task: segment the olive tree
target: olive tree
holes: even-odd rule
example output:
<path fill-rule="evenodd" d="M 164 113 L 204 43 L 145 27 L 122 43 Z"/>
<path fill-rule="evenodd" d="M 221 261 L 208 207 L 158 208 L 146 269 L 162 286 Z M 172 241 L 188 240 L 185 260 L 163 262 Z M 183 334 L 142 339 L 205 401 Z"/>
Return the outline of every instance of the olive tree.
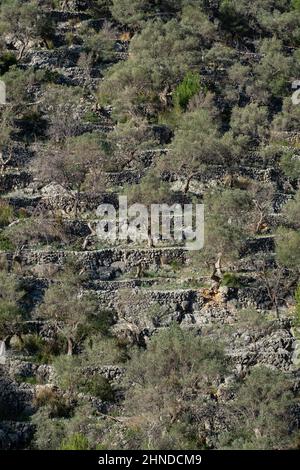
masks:
<path fill-rule="evenodd" d="M 299 272 L 300 255 L 300 231 L 283 227 L 280 227 L 276 233 L 276 250 L 277 258 L 280 264 L 294 271 Z"/>
<path fill-rule="evenodd" d="M 138 168 L 143 168 L 143 162 L 142 157 L 144 152 L 153 150 L 158 144 L 158 140 L 154 133 L 153 128 L 145 119 L 141 119 L 135 118 L 136 119 L 131 119 L 124 122 L 119 122 L 110 134 L 109 133 L 108 141 L 111 147 L 111 151 L 113 154 L 114 164 L 119 171 L 133 167 Z"/>
<path fill-rule="evenodd" d="M 283 152 L 281 158 L 280 162 L 280 166 L 285 175 L 289 178 L 293 180 L 298 180 L 300 177 L 300 159 L 298 155 L 297 149 L 292 149 L 288 148 L 287 150 Z"/>
<path fill-rule="evenodd" d="M 300 191 L 298 190 L 295 195 L 293 199 L 288 200 L 288 201 L 283 207 L 282 211 L 282 215 L 286 224 L 291 228 L 295 230 L 300 230 L 299 214 L 300 210 Z"/>
<path fill-rule="evenodd" d="M 247 238 L 251 232 L 250 227 L 249 213 L 252 209 L 252 200 L 250 194 L 246 191 L 238 189 L 227 189 L 221 190 L 213 191 L 205 195 L 204 202 L 206 213 L 205 239 L 204 248 L 199 254 L 200 259 L 208 266 L 213 265 L 213 271 L 212 279 L 219 283 L 223 276 L 223 270 L 224 264 L 230 265 L 234 260 L 238 259 L 240 252 Z"/>
<path fill-rule="evenodd" d="M 52 324 L 56 332 L 64 337 L 67 342 L 67 355 L 73 355 L 76 346 L 83 339 L 81 334 L 85 327 L 96 320 L 97 313 L 99 312 L 97 302 L 94 296 L 90 295 L 83 295 L 80 286 L 80 279 L 73 273 L 68 271 L 61 274 L 57 281 L 50 285 L 46 291 L 44 298 L 38 309 L 37 314 L 39 318 L 44 318 Z"/>
<path fill-rule="evenodd" d="M 171 449 L 201 448 L 203 443 L 200 437 L 205 428 L 204 423 L 206 416 L 213 411 L 205 397 L 210 394 L 214 386 L 226 371 L 227 367 L 225 358 L 222 348 L 218 343 L 199 337 L 194 333 L 174 325 L 152 336 L 146 351 L 135 352 L 129 364 L 127 375 L 129 383 L 134 384 L 128 389 L 124 406 L 125 412 L 139 423 L 136 438 L 143 441 L 138 443 L 142 448 Z"/>
<path fill-rule="evenodd" d="M 15 275 L 1 269 L 0 274 L 0 334 L 3 341 L 5 342 L 6 346 L 9 346 L 10 340 L 15 334 L 22 340 L 21 334 L 22 330 L 21 325 L 24 318 L 24 311 L 22 307 L 22 300 L 24 297 L 25 293 L 21 286 L 19 279 Z"/>
<path fill-rule="evenodd" d="M 220 448 L 227 449 L 247 450 L 282 449 L 290 449 L 297 444 L 297 426 L 296 417 L 292 414 L 298 400 L 293 389 L 293 384 L 289 377 L 282 372 L 261 366 L 257 368 L 253 368 L 251 372 L 245 379 L 239 388 L 236 396 L 229 406 L 229 412 L 231 417 L 229 431 L 221 433 L 219 444 Z"/>
<path fill-rule="evenodd" d="M 11 137 L 12 132 L 13 128 L 13 124 L 10 119 L 11 117 L 9 113 L 3 112 L 1 116 L 0 133 L 0 174 L 3 174 L 6 167 L 10 162 L 12 158 L 13 154 L 13 145 Z"/>
<path fill-rule="evenodd" d="M 272 124 L 272 136 L 276 139 L 277 135 L 279 135 L 278 141 L 282 140 L 282 135 L 289 132 L 294 133 L 298 132 L 300 123 L 300 106 L 295 106 L 292 101 L 290 97 L 284 99 L 282 108 L 281 112 L 277 113 L 274 117 Z"/>
<path fill-rule="evenodd" d="M 271 183 L 261 184 L 260 182 L 252 181 L 248 189 L 250 195 L 252 199 L 253 205 L 253 210 L 252 215 L 255 235 L 260 234 L 268 228 L 268 217 L 271 212 L 272 214 L 275 191 L 274 187 Z"/>
<path fill-rule="evenodd" d="M 88 55 L 90 60 L 91 66 L 94 66 L 103 62 L 111 62 L 115 60 L 116 54 L 115 45 L 117 37 L 117 33 L 109 23 L 104 23 L 104 24 L 99 32 L 95 32 L 95 30 L 91 29 L 86 29 L 82 32 L 82 36 L 84 41 L 83 46 L 85 51 Z"/>
<path fill-rule="evenodd" d="M 62 85 L 55 85 L 51 84 L 46 86 L 43 95 L 42 99 L 39 104 L 39 107 L 46 117 L 48 122 L 48 136 L 54 141 L 59 144 L 64 142 L 67 138 L 79 135 L 81 122 L 80 105 L 82 103 L 83 95 L 82 90 L 78 87 L 70 87 Z"/>
<path fill-rule="evenodd" d="M 233 108 L 230 123 L 231 130 L 235 138 L 240 138 L 245 148 L 251 146 L 265 143 L 268 137 L 268 111 L 266 107 L 260 106 L 256 103 L 251 103 L 243 108 L 236 106 L 238 107 Z"/>
<path fill-rule="evenodd" d="M 5 121 L 12 125 L 15 119 L 23 116 L 26 111 L 28 112 L 28 105 L 32 106 L 32 110 L 36 108 L 32 103 L 33 99 L 33 95 L 32 91 L 35 85 L 43 82 L 44 74 L 42 71 L 34 71 L 31 69 L 23 70 L 13 65 L 1 78 L 4 82 L 6 86 L 6 95 L 7 103 L 3 112 L 5 118 Z"/>
<path fill-rule="evenodd" d="M 74 216 L 77 217 L 80 200 L 80 194 L 84 188 L 101 190 L 101 179 L 108 164 L 107 156 L 102 146 L 102 138 L 97 134 L 87 133 L 79 136 L 67 138 L 61 146 L 57 146 L 57 144 L 50 141 L 44 150 L 36 160 L 35 165 L 35 169 L 40 180 L 46 183 L 55 181 L 63 185 L 66 189 L 70 191 L 74 198 Z"/>
<path fill-rule="evenodd" d="M 67 236 L 61 222 L 58 218 L 54 218 L 50 219 L 43 214 L 39 214 L 31 217 L 19 218 L 15 218 L 3 232 L 3 234 L 12 244 L 17 254 L 26 247 L 36 246 L 41 244 L 48 245 L 54 242 L 61 243 L 65 243 L 67 240 Z"/>
<path fill-rule="evenodd" d="M 254 68 L 255 79 L 248 92 L 250 96 L 254 96 L 257 100 L 259 102 L 267 104 L 271 100 L 278 100 L 288 95 L 290 83 L 293 75 L 293 59 L 285 53 L 282 42 L 275 37 L 268 39 L 264 39 L 261 43 L 259 50 L 261 57 L 260 61 Z"/>
<path fill-rule="evenodd" d="M 167 23 L 161 21 L 149 22 L 140 34 L 135 35 L 130 43 L 128 60 L 117 64 L 109 70 L 99 90 L 99 99 L 102 104 L 111 103 L 114 108 L 114 113 L 117 117 L 152 116 L 161 110 L 165 109 L 168 103 L 168 98 L 172 89 L 191 69 L 195 70 L 201 59 L 198 47 L 199 43 L 199 38 L 189 32 L 175 19 Z"/>
<path fill-rule="evenodd" d="M 4 0 L 0 6 L 0 32 L 9 34 L 14 42 L 15 42 L 18 49 L 18 60 L 21 60 L 25 52 L 29 45 L 31 40 L 36 39 L 41 39 L 47 47 L 47 40 L 53 36 L 54 32 L 54 26 L 49 15 L 41 11 L 37 1 L 34 0 L 27 2 L 20 0 Z"/>
<path fill-rule="evenodd" d="M 192 112 L 184 114 L 170 146 L 170 151 L 162 163 L 166 170 L 172 171 L 185 180 L 185 186 L 184 191 L 188 192 L 191 180 L 196 176 L 203 173 L 209 165 L 219 163 L 219 133 L 217 127 L 206 110 L 198 109 Z"/>

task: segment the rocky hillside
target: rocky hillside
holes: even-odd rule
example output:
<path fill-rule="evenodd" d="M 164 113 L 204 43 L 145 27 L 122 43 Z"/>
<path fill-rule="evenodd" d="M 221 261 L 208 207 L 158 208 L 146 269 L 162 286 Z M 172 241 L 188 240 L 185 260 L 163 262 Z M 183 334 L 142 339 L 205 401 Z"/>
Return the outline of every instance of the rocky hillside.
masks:
<path fill-rule="evenodd" d="M 4 449 L 125 449 L 290 449 L 299 447 L 299 347 L 300 295 L 299 278 L 300 248 L 299 136 L 300 106 L 292 102 L 293 82 L 299 78 L 300 5 L 298 1 L 261 1 L 207 0 L 146 2 L 142 0 L 90 1 L 42 1 L 0 0 L 0 81 L 6 85 L 6 102 L 0 105 L 0 421 L 0 447 Z M 127 196 L 130 204 L 205 204 L 205 242 L 202 251 L 187 251 L 183 242 L 150 236 L 144 241 L 102 239 L 97 235 L 98 207 L 102 204 L 118 205 L 118 196 Z"/>

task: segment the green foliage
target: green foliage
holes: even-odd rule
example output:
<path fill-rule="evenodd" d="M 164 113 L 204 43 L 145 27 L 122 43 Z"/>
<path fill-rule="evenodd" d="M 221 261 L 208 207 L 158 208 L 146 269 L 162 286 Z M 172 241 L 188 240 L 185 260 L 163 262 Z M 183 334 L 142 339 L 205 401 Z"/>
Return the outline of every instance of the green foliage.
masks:
<path fill-rule="evenodd" d="M 126 349 L 126 345 L 122 344 L 118 339 L 110 336 L 105 337 L 101 334 L 95 334 L 88 337 L 85 342 L 85 348 L 82 354 L 82 365 L 89 367 L 96 367 L 100 365 L 98 364 L 105 365 L 110 364 L 112 365 L 125 363 L 128 359 L 128 354 Z"/>
<path fill-rule="evenodd" d="M 275 115 L 272 124 L 273 130 L 275 134 L 275 138 L 280 141 L 283 137 L 285 132 L 295 132 L 299 129 L 300 119 L 300 107 L 294 105 L 290 97 L 285 99 L 284 99 L 282 108 L 281 112 Z M 279 139 L 276 134 L 276 133 L 279 133 Z M 296 140 L 296 148 L 298 144 L 299 145 Z"/>
<path fill-rule="evenodd" d="M 232 419 L 229 432 L 225 432 L 221 438 L 220 442 L 221 448 L 241 450 L 249 450 L 254 449 L 259 450 L 285 448 L 292 448 L 293 439 L 295 440 L 297 436 L 296 431 L 296 423 L 292 416 L 292 410 L 296 402 L 292 390 L 292 383 L 284 373 L 264 367 L 253 368 L 240 388 L 235 399 L 232 404 Z"/>
<path fill-rule="evenodd" d="M 284 206 L 282 212 L 282 214 L 284 218 L 288 225 L 294 229 L 299 230 L 300 228 L 299 216 L 300 206 L 300 191 L 297 191 L 294 198 L 289 200 Z"/>
<path fill-rule="evenodd" d="M 67 437 L 63 439 L 60 449 L 60 450 L 69 451 L 73 451 L 80 450 L 82 451 L 91 449 L 90 448 L 88 439 L 83 435 L 78 433 Z"/>
<path fill-rule="evenodd" d="M 45 450 L 56 450 L 60 449 L 61 443 L 65 436 L 65 430 L 66 420 L 56 418 L 50 419 L 46 408 L 41 407 L 38 411 L 33 417 L 32 420 L 33 424 L 36 426 L 37 430 L 34 437 L 33 445 L 34 449 Z"/>
<path fill-rule="evenodd" d="M 268 111 L 266 107 L 260 107 L 257 103 L 252 103 L 243 108 L 237 107 L 233 108 L 230 123 L 231 129 L 234 137 L 242 138 L 242 143 L 246 146 L 258 144 L 261 140 L 264 141 L 268 134 Z"/>
<path fill-rule="evenodd" d="M 124 194 L 126 194 L 130 203 L 131 204 L 138 203 L 142 203 L 146 205 L 155 204 L 160 204 L 164 203 L 167 204 L 172 202 L 172 195 L 169 184 L 162 181 L 160 177 L 153 174 L 149 173 L 143 178 L 142 178 L 139 184 L 128 186 L 124 188 Z"/>
<path fill-rule="evenodd" d="M 145 119 L 132 118 L 118 123 L 114 129 L 110 134 L 109 139 L 110 153 L 113 153 L 114 161 L 114 167 L 110 164 L 110 169 L 113 168 L 120 170 L 132 167 L 140 168 L 144 166 L 144 163 L 142 157 L 143 156 L 142 152 L 145 152 L 155 148 L 158 143 L 158 138 L 156 137 L 152 127 Z"/>
<path fill-rule="evenodd" d="M 3 33 L 10 33 L 15 41 L 16 39 L 20 44 L 18 54 L 18 59 L 20 60 L 29 44 L 30 40 L 39 38 L 45 41 L 53 37 L 54 31 L 54 25 L 51 19 L 51 17 L 41 10 L 36 0 L 23 2 L 22 0 L 5 0 L 1 3 L 0 14 L 0 31 Z"/>
<path fill-rule="evenodd" d="M 87 326 L 94 325 L 98 312 L 98 303 L 96 297 L 91 294 L 80 295 L 80 280 L 74 272 L 65 272 L 60 276 L 59 281 L 51 284 L 45 293 L 43 303 L 39 306 L 38 313 L 39 316 L 49 321 L 58 333 L 65 337 L 68 343 L 68 354 L 72 355 L 76 344 L 80 343 L 85 338 Z"/>
<path fill-rule="evenodd" d="M 78 389 L 82 392 L 95 397 L 99 398 L 104 401 L 110 402 L 114 401 L 114 391 L 112 387 L 106 378 L 99 374 L 91 377 L 89 376 L 81 379 L 78 384 Z"/>
<path fill-rule="evenodd" d="M 212 263 L 217 260 L 218 256 L 224 262 L 237 259 L 239 253 L 250 232 L 249 223 L 249 213 L 252 207 L 252 200 L 250 194 L 245 191 L 238 189 L 228 189 L 219 191 L 213 191 L 206 195 L 204 202 L 206 205 L 206 230 L 204 250 L 198 255 L 203 259 Z"/>
<path fill-rule="evenodd" d="M 3 228 L 13 221 L 13 217 L 14 213 L 13 209 L 9 204 L 2 200 L 0 200 L 0 228 Z"/>
<path fill-rule="evenodd" d="M 110 12 L 110 8 L 113 2 L 112 0 L 91 0 L 89 3 L 89 9 L 93 16 L 100 17 L 106 17 Z"/>
<path fill-rule="evenodd" d="M 23 109 L 24 105 L 29 102 L 30 98 L 30 88 L 33 84 L 38 82 L 40 77 L 40 73 L 38 72 L 36 73 L 29 69 L 25 71 L 20 69 L 15 66 L 13 66 L 0 78 L 5 82 L 6 86 L 7 94 L 7 101 L 17 107 Z M 20 113 L 20 109 L 18 110 Z"/>
<path fill-rule="evenodd" d="M 72 394 L 81 393 L 102 399 L 104 401 L 114 401 L 114 392 L 108 380 L 99 373 L 95 373 L 95 375 L 90 375 L 88 369 L 84 370 L 84 367 L 88 368 L 92 364 L 88 360 L 88 355 L 83 363 L 79 357 L 62 356 L 55 359 L 53 364 L 54 366 L 59 386 L 64 390 Z M 99 361 L 97 365 L 99 366 Z"/>
<path fill-rule="evenodd" d="M 84 48 L 86 52 L 89 56 L 92 67 L 103 62 L 110 62 L 114 60 L 116 55 L 115 51 L 116 33 L 109 24 L 106 24 L 98 33 L 93 30 L 84 30 L 83 34 L 84 42 Z"/>
<path fill-rule="evenodd" d="M 179 445 L 181 449 L 200 448 L 201 444 L 193 432 L 194 418 L 205 409 L 204 395 L 213 391 L 213 384 L 226 370 L 226 362 L 221 346 L 208 340 L 198 337 L 194 333 L 182 330 L 178 326 L 174 325 L 169 328 L 164 329 L 152 337 L 145 352 L 137 352 L 133 357 L 128 368 L 128 382 L 135 384 L 129 390 L 125 404 L 126 413 L 133 413 L 140 424 L 140 436 L 143 440 L 141 444 L 142 448 L 176 449 Z M 136 441 L 130 445 L 137 445 Z M 191 402 L 190 397 L 194 397 Z"/>
<path fill-rule="evenodd" d="M 186 327 L 191 318 L 182 302 L 163 305 L 160 298 L 145 307 L 145 288 L 153 283 L 156 289 L 202 289 L 208 311 L 222 301 L 217 287 L 260 289 L 276 310 L 299 282 L 300 248 L 300 190 L 295 193 L 300 175 L 299 152 L 300 108 L 291 101 L 291 83 L 300 76 L 300 0 L 148 0 L 97 0 L 73 2 L 54 0 L 1 0 L 0 5 L 0 74 L 7 87 L 7 105 L 0 108 L 0 169 L 2 173 L 0 211 L 0 249 L 5 250 L 0 277 L 0 338 L 13 347 L 12 353 L 26 356 L 33 364 L 53 363 L 55 386 L 36 386 L 33 406 L 37 411 L 30 421 L 37 427 L 32 447 L 39 449 L 82 450 L 116 448 L 139 449 L 296 449 L 297 388 L 290 374 L 250 364 L 236 375 L 236 362 L 231 366 L 231 350 L 251 336 L 253 363 L 262 361 L 260 348 L 280 324 L 274 320 L 273 312 L 256 308 L 236 309 L 235 322 Z M 103 310 L 88 270 L 82 275 L 82 261 L 67 263 L 57 276 L 51 272 L 62 268 L 43 255 L 46 263 L 34 266 L 25 249 L 83 250 L 91 240 L 94 248 L 94 204 L 107 189 L 107 179 L 115 180 L 115 173 L 137 177 L 140 183 L 123 186 L 130 203 L 172 203 L 191 200 L 205 203 L 205 246 L 199 253 L 193 253 L 189 267 L 180 259 L 166 262 L 158 249 L 149 265 L 143 259 L 135 274 L 143 288 L 119 289 L 109 294 L 115 311 Z M 275 235 L 276 253 L 249 253 L 253 235 Z M 69 9 L 69 3 L 92 17 L 83 22 L 76 13 L 56 29 L 51 10 Z M 52 337 L 28 332 L 27 320 L 45 321 Z M 35 208 L 42 187 L 53 181 L 63 187 L 52 205 L 52 196 L 43 195 Z M 13 413 L 6 409 L 5 399 L 0 395 L 1 418 L 22 419 L 18 398 Z M 132 255 L 125 249 L 123 258 L 113 263 L 116 274 L 129 278 L 122 268 Z M 23 194 L 22 158 L 34 179 Z M 114 365 L 121 393 L 116 393 L 114 382 L 105 378 L 109 367 Z M 295 292 L 295 326 L 300 326 L 300 286 Z M 14 397 L 18 387 L 2 378 L 5 392 Z M 85 240 L 72 234 L 87 225 L 92 233 Z M 38 385 L 35 376 L 16 376 L 17 382 Z M 238 271 L 247 261 L 253 265 L 253 277 Z M 46 276 L 49 282 L 42 299 L 37 296 L 44 281 L 34 276 Z M 278 213 L 280 192 L 292 196 Z M 97 401 L 107 402 L 108 416 L 103 417 Z M 19 212 L 14 206 L 22 204 L 24 195 L 28 209 Z M 21 275 L 30 289 L 23 291 Z M 260 239 L 252 241 L 256 251 Z M 86 253 L 86 258 L 92 262 L 93 254 Z M 8 259 L 10 272 L 4 270 Z"/>
<path fill-rule="evenodd" d="M 125 24 L 134 28 L 139 28 L 145 24 L 147 20 L 152 20 L 157 18 L 170 18 L 178 11 L 179 11 L 182 4 L 182 0 L 155 0 L 151 2 L 144 0 L 113 0 L 111 10 L 112 14 L 120 23 Z"/>
<path fill-rule="evenodd" d="M 245 308 L 247 309 L 242 309 L 238 311 L 238 326 L 241 327 L 245 331 L 253 331 L 254 333 L 265 334 L 268 328 L 271 324 L 271 321 L 269 321 L 265 313 L 257 310 L 253 308 Z"/>
<path fill-rule="evenodd" d="M 67 239 L 60 220 L 56 219 L 50 220 L 42 216 L 35 216 L 37 217 L 32 217 L 20 219 L 19 223 L 7 227 L 3 234 L 12 243 L 15 248 L 20 248 L 25 246 L 48 245 L 55 242 L 62 243 L 66 241 Z"/>
<path fill-rule="evenodd" d="M 36 377 L 31 377 L 15 376 L 15 380 L 19 383 L 26 383 L 32 385 L 37 385 L 38 383 L 38 381 Z"/>
<path fill-rule="evenodd" d="M 300 1 L 298 0 L 292 0 L 292 5 L 295 10 L 300 11 Z"/>
<path fill-rule="evenodd" d="M 219 155 L 218 142 L 219 133 L 217 127 L 206 110 L 202 109 L 198 109 L 194 111 L 183 115 L 179 126 L 171 145 L 171 151 L 164 160 L 166 169 L 173 171 L 186 179 L 187 184 L 185 191 L 189 190 L 189 182 L 192 177 L 200 173 L 203 173 L 209 164 L 217 163 Z"/>
<path fill-rule="evenodd" d="M 29 355 L 37 355 L 44 348 L 45 344 L 44 340 L 38 335 L 27 335 L 23 340 L 24 342 L 22 346 L 24 350 L 28 352 Z"/>
<path fill-rule="evenodd" d="M 84 116 L 83 118 L 84 122 L 92 123 L 94 124 L 98 124 L 102 121 L 101 120 L 98 114 L 94 112 L 87 112 Z"/>
<path fill-rule="evenodd" d="M 224 275 L 222 279 L 222 285 L 228 287 L 233 288 L 237 288 L 241 287 L 241 282 L 239 278 L 236 274 L 232 273 L 224 273 Z"/>
<path fill-rule="evenodd" d="M 31 356 L 31 360 L 37 363 L 42 364 L 48 364 L 52 362 L 53 358 L 59 354 L 61 349 L 63 348 L 63 344 L 60 338 L 49 340 L 47 341 L 43 338 L 37 334 L 23 335 L 23 341 L 19 344 L 19 348 L 21 352 L 27 354 Z"/>
<path fill-rule="evenodd" d="M 247 26 L 245 23 L 244 19 L 238 12 L 237 5 L 235 1 L 229 0 L 222 0 L 220 6 L 220 10 L 219 8 L 221 20 L 224 28 L 228 28 L 232 31 L 236 31 L 241 34 L 247 34 L 249 31 Z"/>
<path fill-rule="evenodd" d="M 281 30 L 278 26 L 278 16 L 281 20 L 281 24 L 285 19 L 285 15 L 287 15 L 290 8 L 290 0 L 271 1 L 257 0 L 249 4 L 248 0 L 222 0 L 220 6 L 219 12 L 222 23 L 222 27 L 226 30 L 239 35 L 239 37 L 253 37 L 260 38 L 261 35 L 269 31 L 273 33 L 275 31 L 281 33 Z"/>
<path fill-rule="evenodd" d="M 285 228 L 279 228 L 276 234 L 276 253 L 278 261 L 284 266 L 297 271 L 299 269 L 300 261 L 300 232 L 298 231 Z"/>
<path fill-rule="evenodd" d="M 216 72 L 221 69 L 225 69 L 231 66 L 233 66 L 237 58 L 236 52 L 233 48 L 218 42 L 215 42 L 211 48 L 207 50 L 204 58 L 206 63 L 208 67 L 212 68 L 212 70 Z"/>
<path fill-rule="evenodd" d="M 0 234 L 0 250 L 5 252 L 6 251 L 11 251 L 15 248 L 13 244 L 10 239 L 4 236 L 2 235 L 4 234 Z"/>
<path fill-rule="evenodd" d="M 68 390 L 70 394 L 74 394 L 74 393 L 77 388 L 77 384 L 79 380 L 81 375 L 80 364 L 80 358 L 76 356 L 73 357 L 69 356 L 58 356 L 53 362 L 53 366 L 55 370 L 58 384 L 61 389 L 66 391 Z"/>
<path fill-rule="evenodd" d="M 292 179 L 298 179 L 300 176 L 300 163 L 299 156 L 295 155 L 293 151 L 286 151 L 282 156 L 280 163 L 280 165 L 283 171 L 286 176 Z"/>
<path fill-rule="evenodd" d="M 173 19 L 167 23 L 161 21 L 149 22 L 140 34 L 134 36 L 130 44 L 128 61 L 117 64 L 110 69 L 100 87 L 99 94 L 101 103 L 109 102 L 113 104 L 115 113 L 121 117 L 130 117 L 134 115 L 151 116 L 166 106 L 169 91 L 179 80 L 183 79 L 187 72 L 195 69 L 200 60 L 198 48 L 199 38 L 187 31 L 185 27 Z"/>
<path fill-rule="evenodd" d="M 24 312 L 22 306 L 22 300 L 25 294 L 22 288 L 19 280 L 16 276 L 1 269 L 0 274 L 0 335 L 3 340 L 6 336 L 11 337 L 15 334 L 19 334 L 20 330 L 21 322 L 24 316 Z"/>
<path fill-rule="evenodd" d="M 0 75 L 2 75 L 8 72 L 9 68 L 17 63 L 16 56 L 12 52 L 8 51 L 6 52 L 2 52 L 0 55 Z"/>
<path fill-rule="evenodd" d="M 186 110 L 188 104 L 191 98 L 195 95 L 200 92 L 201 88 L 200 75 L 195 73 L 188 72 L 181 83 L 177 86 L 173 94 L 173 101 L 175 108 Z"/>
<path fill-rule="evenodd" d="M 295 326 L 299 328 L 300 326 L 300 286 L 298 286 L 296 291 L 295 294 L 296 307 L 295 310 L 295 317 L 294 322 Z"/>
<path fill-rule="evenodd" d="M 289 91 L 289 80 L 291 69 L 293 66 L 292 58 L 287 56 L 284 52 L 282 42 L 274 37 L 270 39 L 264 39 L 261 44 L 260 52 L 263 56 L 260 62 L 257 66 L 258 82 L 259 80 L 263 83 L 262 87 L 266 89 L 273 97 L 283 97 L 287 95 Z"/>

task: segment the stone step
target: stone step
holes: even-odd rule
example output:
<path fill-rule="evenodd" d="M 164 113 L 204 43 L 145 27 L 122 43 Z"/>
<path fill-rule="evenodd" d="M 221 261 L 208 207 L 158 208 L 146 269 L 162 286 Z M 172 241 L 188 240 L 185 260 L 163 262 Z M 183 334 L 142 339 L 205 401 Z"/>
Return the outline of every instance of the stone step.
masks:
<path fill-rule="evenodd" d="M 141 288 L 156 289 L 159 284 L 163 283 L 165 284 L 170 283 L 170 285 L 174 284 L 174 278 L 159 277 L 151 278 L 144 277 L 142 278 L 133 278 L 119 279 L 109 281 L 95 280 L 87 283 L 86 287 L 94 291 L 110 291 L 108 292 L 116 291 L 124 289 L 132 289 Z"/>
<path fill-rule="evenodd" d="M 82 75 L 86 75 L 86 71 L 77 66 L 79 57 L 84 51 L 84 47 L 79 44 L 74 44 L 70 46 L 63 45 L 54 49 L 48 49 L 44 48 L 32 49 L 27 52 L 22 63 L 22 67 L 25 68 L 46 69 L 59 72 L 63 75 L 70 74 L 73 70 L 73 74 L 77 71 L 82 70 Z M 128 53 L 116 50 L 113 60 L 104 62 L 92 68 L 90 74 L 90 78 L 94 77 L 99 78 L 103 77 L 103 73 L 111 66 L 120 61 L 126 59 Z M 118 41 L 116 39 L 116 45 L 118 45 Z"/>
<path fill-rule="evenodd" d="M 146 267 L 154 269 L 159 266 L 167 265 L 173 262 L 185 264 L 188 256 L 187 251 L 182 248 L 174 247 L 167 248 L 138 249 L 104 248 L 99 250 L 89 251 L 74 251 L 68 250 L 52 251 L 30 250 L 24 250 L 17 254 L 10 252 L 0 252 L 2 259 L 7 261 L 10 266 L 14 263 L 18 263 L 22 265 L 24 269 L 35 268 L 34 270 L 59 267 L 63 266 L 66 261 L 71 258 L 77 262 L 83 271 L 88 273 L 95 279 L 101 279 L 101 275 L 107 276 L 107 271 L 118 273 L 126 272 L 142 264 Z"/>
<path fill-rule="evenodd" d="M 263 335 L 259 337 L 255 340 L 251 331 L 245 332 L 241 335 L 232 337 L 231 344 L 227 348 L 227 354 L 236 365 L 239 373 L 247 370 L 250 366 L 252 367 L 257 364 L 269 366 L 287 372 L 291 372 L 294 370 L 293 357 L 295 342 L 291 332 L 291 325 L 287 322 L 279 322 L 277 325 L 275 322 L 273 327 Z"/>

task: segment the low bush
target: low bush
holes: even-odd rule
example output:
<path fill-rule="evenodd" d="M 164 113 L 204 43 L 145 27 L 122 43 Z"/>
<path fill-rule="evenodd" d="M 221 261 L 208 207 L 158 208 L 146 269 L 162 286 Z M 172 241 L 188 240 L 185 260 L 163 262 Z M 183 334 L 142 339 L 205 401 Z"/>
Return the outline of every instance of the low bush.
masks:
<path fill-rule="evenodd" d="M 237 288 L 241 287 L 241 282 L 237 275 L 233 273 L 225 273 L 222 280 L 222 285 L 231 288 Z"/>
<path fill-rule="evenodd" d="M 1 75 L 7 72 L 11 66 L 16 64 L 17 62 L 16 55 L 11 52 L 8 51 L 1 54 L 0 55 L 0 75 Z"/>
<path fill-rule="evenodd" d="M 85 378 L 82 379 L 79 384 L 79 390 L 92 396 L 99 398 L 104 401 L 114 401 L 114 391 L 111 385 L 106 378 L 99 374 L 94 376 Z"/>
<path fill-rule="evenodd" d="M 83 435 L 79 433 L 77 433 L 63 439 L 60 450 L 72 450 L 70 451 L 79 450 L 89 450 L 90 448 L 88 439 Z"/>
<path fill-rule="evenodd" d="M 6 227 L 13 220 L 13 216 L 14 212 L 12 207 L 5 201 L 0 200 L 0 229 Z"/>

